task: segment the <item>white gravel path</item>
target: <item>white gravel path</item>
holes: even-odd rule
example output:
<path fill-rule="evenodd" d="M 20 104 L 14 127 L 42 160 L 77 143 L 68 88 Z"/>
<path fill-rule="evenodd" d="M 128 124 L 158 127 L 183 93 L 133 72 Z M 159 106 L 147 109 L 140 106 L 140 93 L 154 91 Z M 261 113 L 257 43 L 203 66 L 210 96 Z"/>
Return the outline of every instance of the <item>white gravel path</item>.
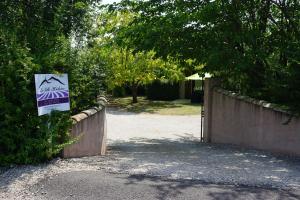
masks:
<path fill-rule="evenodd" d="M 38 191 L 33 191 L 29 189 L 43 178 L 56 176 L 60 173 L 86 170 L 90 171 L 103 170 L 107 172 L 133 174 L 151 176 L 160 176 L 169 179 L 191 179 L 211 183 L 231 184 L 280 188 L 289 188 L 300 189 L 300 158 L 277 156 L 264 152 L 253 150 L 242 149 L 228 145 L 219 145 L 199 143 L 200 129 L 200 116 L 172 116 L 145 114 L 122 113 L 110 111 L 107 115 L 108 123 L 108 130 L 109 148 L 107 156 L 99 156 L 64 160 L 56 159 L 47 164 L 43 164 L 36 166 L 23 166 L 13 167 L 0 175 L 0 200 L 20 199 L 24 200 L 31 199 L 41 199 L 42 188 Z"/>

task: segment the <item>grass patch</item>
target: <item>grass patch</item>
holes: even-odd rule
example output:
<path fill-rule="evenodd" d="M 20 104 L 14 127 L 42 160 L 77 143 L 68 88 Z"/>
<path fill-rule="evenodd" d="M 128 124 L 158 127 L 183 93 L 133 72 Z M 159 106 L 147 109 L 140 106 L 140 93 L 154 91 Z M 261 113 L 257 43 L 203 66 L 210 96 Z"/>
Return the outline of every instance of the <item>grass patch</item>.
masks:
<path fill-rule="evenodd" d="M 200 114 L 201 110 L 201 104 L 192 104 L 191 105 L 190 100 L 184 99 L 186 100 L 164 101 L 152 101 L 148 100 L 144 97 L 138 97 L 138 103 L 133 104 L 132 102 L 132 98 L 130 97 L 125 97 L 121 98 L 115 98 L 110 101 L 110 106 L 118 108 L 118 110 L 123 111 L 139 113 L 149 113 L 153 114 L 170 115 L 195 115 Z"/>

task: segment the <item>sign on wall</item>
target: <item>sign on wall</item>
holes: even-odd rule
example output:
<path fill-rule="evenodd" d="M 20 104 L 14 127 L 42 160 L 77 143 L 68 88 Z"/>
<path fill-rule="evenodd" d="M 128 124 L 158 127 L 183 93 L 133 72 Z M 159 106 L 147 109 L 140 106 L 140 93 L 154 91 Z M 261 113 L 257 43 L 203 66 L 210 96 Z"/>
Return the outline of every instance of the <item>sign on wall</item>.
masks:
<path fill-rule="evenodd" d="M 68 80 L 68 75 L 66 74 L 35 74 L 36 97 L 37 101 L 38 113 L 39 116 L 47 114 L 54 110 L 63 111 L 71 110 L 70 109 L 69 91 Z"/>

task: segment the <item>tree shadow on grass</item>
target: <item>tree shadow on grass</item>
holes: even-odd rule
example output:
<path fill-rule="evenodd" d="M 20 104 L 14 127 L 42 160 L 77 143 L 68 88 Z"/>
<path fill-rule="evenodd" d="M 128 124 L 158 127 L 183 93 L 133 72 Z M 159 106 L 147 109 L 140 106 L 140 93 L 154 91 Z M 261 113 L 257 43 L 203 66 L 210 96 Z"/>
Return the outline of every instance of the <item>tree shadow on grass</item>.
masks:
<path fill-rule="evenodd" d="M 164 110 L 167 114 L 169 111 L 172 115 L 172 109 L 177 109 L 177 113 L 187 114 L 191 113 L 192 114 L 199 114 L 197 113 L 193 110 L 199 107 L 199 113 L 200 115 L 200 110 L 201 104 L 192 104 L 187 102 L 173 101 L 154 101 L 148 100 L 144 98 L 139 98 L 138 102 L 134 104 L 127 98 L 119 98 L 121 99 L 116 99 L 114 103 L 111 104 L 115 105 L 111 108 L 120 112 L 124 112 L 143 113 L 147 113 L 152 114 L 159 113 Z"/>
<path fill-rule="evenodd" d="M 121 106 L 115 107 L 115 111 L 116 110 L 120 112 L 130 112 L 139 114 L 140 113 L 148 113 L 153 114 L 158 112 L 163 109 L 168 109 L 181 108 L 185 105 L 174 104 L 166 103 L 168 102 L 162 103 L 157 102 L 154 102 L 145 104 L 143 103 L 129 104 L 125 106 Z"/>

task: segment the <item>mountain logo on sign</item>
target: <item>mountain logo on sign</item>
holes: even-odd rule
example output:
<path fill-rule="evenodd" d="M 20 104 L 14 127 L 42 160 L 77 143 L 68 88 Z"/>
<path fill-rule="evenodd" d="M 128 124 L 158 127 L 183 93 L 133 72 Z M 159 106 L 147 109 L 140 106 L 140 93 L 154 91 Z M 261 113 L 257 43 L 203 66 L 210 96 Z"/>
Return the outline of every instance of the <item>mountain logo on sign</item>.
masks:
<path fill-rule="evenodd" d="M 55 81 L 63 85 L 65 85 L 65 84 L 61 82 L 58 78 L 53 77 L 53 76 L 48 79 L 47 79 L 45 75 L 45 78 L 41 83 L 39 87 L 39 88 L 45 84 L 49 84 L 53 82 L 51 81 Z"/>

